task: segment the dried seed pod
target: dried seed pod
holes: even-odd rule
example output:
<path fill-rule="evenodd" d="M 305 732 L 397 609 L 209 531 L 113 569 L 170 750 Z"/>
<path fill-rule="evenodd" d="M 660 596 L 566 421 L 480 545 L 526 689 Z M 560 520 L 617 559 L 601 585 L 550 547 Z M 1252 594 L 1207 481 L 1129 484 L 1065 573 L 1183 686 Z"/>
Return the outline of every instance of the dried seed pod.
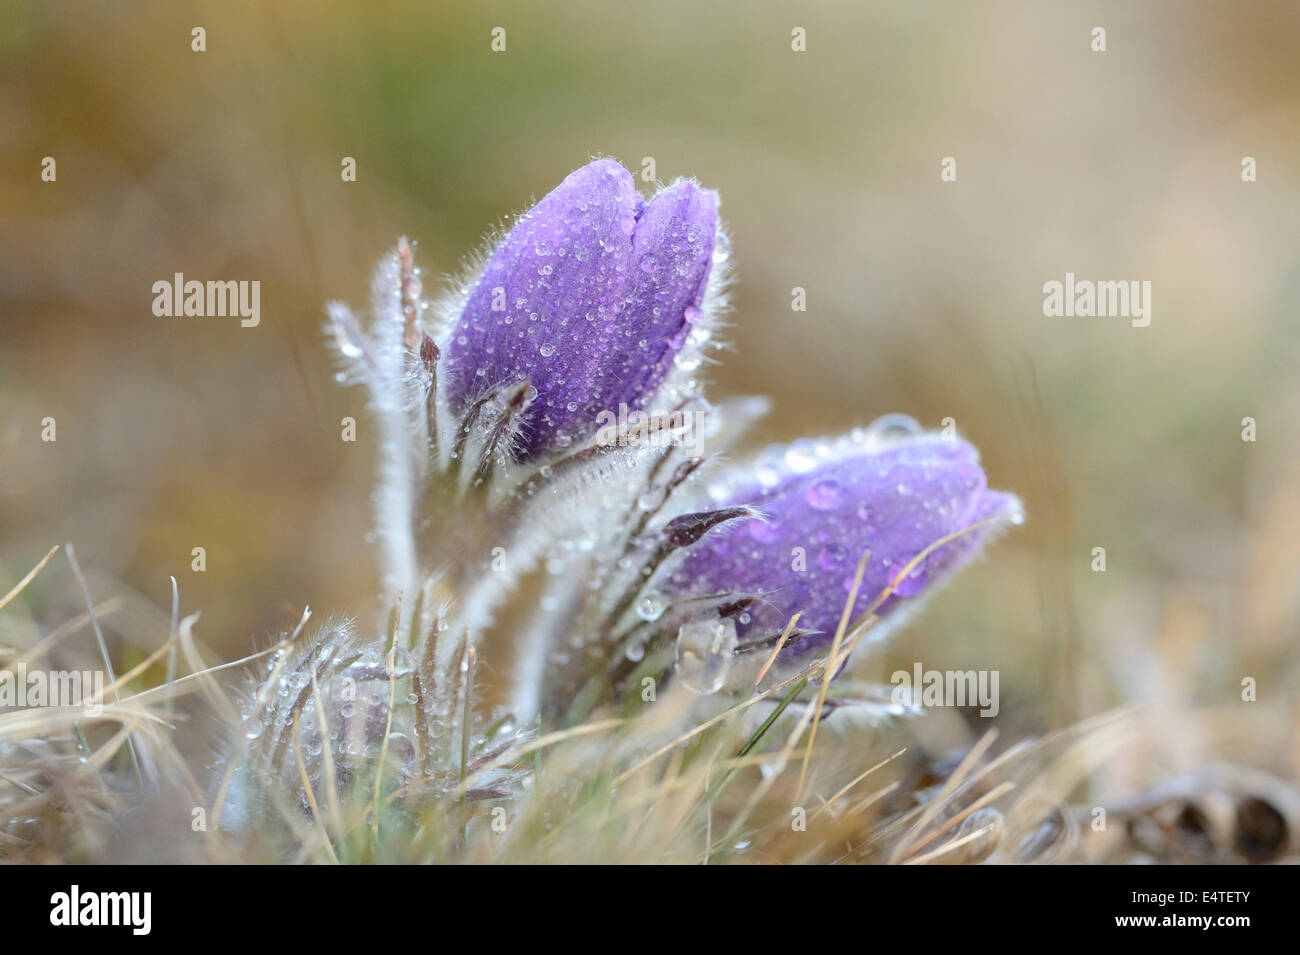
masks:
<path fill-rule="evenodd" d="M 1263 863 L 1275 861 L 1283 855 L 1290 841 L 1289 827 L 1286 818 L 1280 810 L 1268 801 L 1258 796 L 1251 796 L 1242 799 L 1237 805 L 1234 847 L 1248 862 Z"/>

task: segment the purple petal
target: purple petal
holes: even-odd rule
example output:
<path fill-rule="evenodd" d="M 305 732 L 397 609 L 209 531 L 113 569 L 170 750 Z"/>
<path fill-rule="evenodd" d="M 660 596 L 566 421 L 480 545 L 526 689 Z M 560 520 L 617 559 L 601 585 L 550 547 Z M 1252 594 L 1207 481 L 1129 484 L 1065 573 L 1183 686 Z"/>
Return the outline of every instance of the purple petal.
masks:
<path fill-rule="evenodd" d="M 685 339 L 685 328 L 702 302 L 716 234 L 716 195 L 687 182 L 677 183 L 645 204 L 637 193 L 630 172 L 607 158 L 579 168 L 518 221 L 495 251 L 473 289 L 445 348 L 449 395 L 453 411 L 460 414 L 486 393 L 529 378 L 537 394 L 523 415 L 522 458 L 534 457 L 591 437 L 597 429 L 597 414 L 626 402 L 630 409 L 641 408 L 666 375 Z"/>
<path fill-rule="evenodd" d="M 670 370 L 694 319 L 698 318 L 710 275 L 717 229 L 718 194 L 682 180 L 650 199 L 640 216 L 633 239 L 634 281 L 623 306 L 601 382 L 603 409 L 617 412 L 620 403 L 640 410 Z"/>
<path fill-rule="evenodd" d="M 526 413 L 530 448 L 571 421 L 570 402 L 585 406 L 598 373 L 599 363 L 628 278 L 633 232 L 641 202 L 629 173 L 612 160 L 600 160 L 576 170 L 516 223 L 492 256 L 471 293 L 446 349 L 452 407 L 458 414 L 486 391 L 530 378 L 538 396 Z"/>
<path fill-rule="evenodd" d="M 862 614 L 913 558 L 940 539 L 989 518 L 1014 519 L 1021 507 L 1015 496 L 989 490 L 975 449 L 964 441 L 929 435 L 897 442 L 878 451 L 835 460 L 805 474 L 793 475 L 769 489 L 756 487 L 735 496 L 730 505 L 749 504 L 770 518 L 737 523 L 734 533 L 706 536 L 671 574 L 666 590 L 683 595 L 733 591 L 765 594 L 765 600 L 750 611 L 751 621 L 739 629 L 758 635 L 782 630 L 792 613 L 802 611 L 799 628 L 822 631 L 800 642 L 799 651 L 824 645 L 832 639 L 847 600 L 858 562 L 865 550 L 871 552 L 851 620 Z M 931 552 L 898 586 L 877 612 L 883 614 L 902 601 L 929 591 L 977 552 L 991 528 L 964 535 Z"/>

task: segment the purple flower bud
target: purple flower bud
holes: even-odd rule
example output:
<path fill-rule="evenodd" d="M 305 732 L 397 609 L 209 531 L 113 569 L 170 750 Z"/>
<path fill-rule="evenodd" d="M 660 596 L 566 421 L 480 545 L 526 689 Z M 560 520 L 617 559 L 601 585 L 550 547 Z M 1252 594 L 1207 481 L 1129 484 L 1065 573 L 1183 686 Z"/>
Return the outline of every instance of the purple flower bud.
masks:
<path fill-rule="evenodd" d="M 528 379 L 537 392 L 523 414 L 518 456 L 530 459 L 586 439 L 597 431 L 599 412 L 643 408 L 668 374 L 704 301 L 717 231 L 717 195 L 688 181 L 677 182 L 646 202 L 637 194 L 631 174 L 615 161 L 602 158 L 575 171 L 516 223 L 494 252 L 474 286 L 444 350 L 448 391 L 452 410 L 459 415 L 485 395 Z"/>
<path fill-rule="evenodd" d="M 663 588 L 681 596 L 732 592 L 762 594 L 738 629 L 754 638 L 780 632 L 794 613 L 802 611 L 798 629 L 819 631 L 791 645 L 791 650 L 809 650 L 829 643 L 838 625 L 863 551 L 871 552 L 850 623 L 868 608 L 913 558 L 944 537 L 991 518 L 1020 521 L 1020 503 L 1014 495 L 989 490 L 974 447 L 959 439 L 923 434 L 874 449 L 862 446 L 843 448 L 818 464 L 801 461 L 801 473 L 787 473 L 763 486 L 749 486 L 732 495 L 727 505 L 750 505 L 768 518 L 736 522 L 734 532 L 709 534 L 684 557 Z M 876 612 L 885 615 L 897 604 L 934 590 L 938 582 L 970 559 L 989 536 L 990 526 L 960 537 L 931 552 L 898 585 Z"/>

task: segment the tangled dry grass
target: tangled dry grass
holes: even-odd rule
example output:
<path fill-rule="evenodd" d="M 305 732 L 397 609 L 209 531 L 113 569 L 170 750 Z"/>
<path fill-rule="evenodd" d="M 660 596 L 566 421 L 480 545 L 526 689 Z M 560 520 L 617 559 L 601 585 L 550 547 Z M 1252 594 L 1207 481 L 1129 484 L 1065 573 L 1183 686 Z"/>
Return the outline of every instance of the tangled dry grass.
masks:
<path fill-rule="evenodd" d="M 456 779 L 428 778 L 405 766 L 421 746 L 403 724 L 418 707 L 419 667 L 400 667 L 391 637 L 368 644 L 334 621 L 312 630 L 309 612 L 275 644 L 234 664 L 210 665 L 195 634 L 196 616 L 179 620 L 173 611 L 170 634 L 127 653 L 138 661 L 105 687 L 94 718 L 82 707 L 46 707 L 0 712 L 0 857 L 13 863 L 114 861 L 368 863 L 411 862 L 510 863 L 838 864 L 859 863 L 1269 862 L 1293 859 L 1300 804 L 1294 786 L 1262 773 L 1220 764 L 1110 801 L 1096 801 L 1087 786 L 1095 771 L 1142 737 L 1141 710 L 1115 710 L 1041 737 L 1008 741 L 989 729 L 955 752 L 930 753 L 911 718 L 882 704 L 852 705 L 824 693 L 820 676 L 839 667 L 870 627 L 842 628 L 832 649 L 790 676 L 723 703 L 670 687 L 651 705 L 602 710 L 580 723 L 542 736 L 507 726 L 490 727 L 473 750 L 467 735 Z M 326 738 L 334 705 L 326 646 L 349 646 L 357 656 L 387 646 L 387 656 L 366 660 L 386 705 L 355 720 L 360 744 L 347 768 L 329 765 L 331 747 L 303 748 L 305 722 Z M 94 650 L 86 632 L 120 609 L 112 600 L 95 605 L 85 590 L 88 609 L 21 652 L 10 649 L 2 666 L 53 666 Z M 238 696 L 242 669 L 264 686 L 267 668 L 283 674 L 301 669 L 276 732 L 269 726 L 251 738 Z M 258 751 L 293 746 L 296 779 L 256 772 Z M 0 602 L 1 613 L 52 560 L 57 547 Z"/>

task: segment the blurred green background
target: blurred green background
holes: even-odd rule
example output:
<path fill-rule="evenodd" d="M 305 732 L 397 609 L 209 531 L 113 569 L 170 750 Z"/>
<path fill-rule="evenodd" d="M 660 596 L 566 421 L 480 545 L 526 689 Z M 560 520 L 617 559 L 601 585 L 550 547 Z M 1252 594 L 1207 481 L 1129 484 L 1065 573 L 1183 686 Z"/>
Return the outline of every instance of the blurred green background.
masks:
<path fill-rule="evenodd" d="M 1023 495 L 1030 517 L 903 632 L 879 665 L 1001 668 L 1005 717 L 1037 730 L 1125 701 L 1157 704 L 1151 758 L 1170 768 L 1220 752 L 1292 773 L 1299 769 L 1296 636 L 1300 621 L 1300 336 L 1296 329 L 1300 282 L 1300 6 L 1290 2 L 676 3 L 8 2 L 0 11 L 0 584 L 5 591 L 55 543 L 74 541 L 97 598 L 122 598 L 106 625 L 149 644 L 164 638 L 170 574 L 179 578 L 183 611 L 203 610 L 199 635 L 225 657 L 241 656 L 311 607 L 369 618 L 379 609 L 374 548 L 367 543 L 373 446 L 360 391 L 337 387 L 320 328 L 328 298 L 364 305 L 372 265 L 404 233 L 431 277 L 454 271 L 486 232 L 595 154 L 615 156 L 635 171 L 651 156 L 663 181 L 688 175 L 721 192 L 739 280 L 726 363 L 712 370 L 713 395 L 769 393 L 776 405 L 758 440 L 834 432 L 898 410 L 935 427 L 947 416 L 982 449 L 992 484 Z M 174 274 L 262 281 L 262 325 L 243 330 L 234 319 L 155 318 L 151 285 Z M 1153 321 L 1044 318 L 1042 284 L 1071 272 L 1090 279 L 1150 279 Z M 16 606 L 4 638 L 26 643 L 79 608 L 62 556 Z M 363 421 L 358 444 L 338 440 L 343 415 Z M 1239 703 L 1242 677 L 1259 680 L 1259 703 Z M 57 158 L 57 183 L 40 181 L 42 157 Z M 940 182 L 942 157 L 957 158 L 957 182 Z M 1106 27 L 1108 52 L 1090 51 L 1092 27 Z M 1257 158 L 1258 182 L 1241 181 L 1242 156 Z M 192 547 L 207 548 L 207 572 L 190 571 Z M 342 157 L 356 157 L 358 182 L 341 181 Z M 792 287 L 807 289 L 807 312 L 791 312 Z M 1258 419 L 1258 441 L 1240 440 L 1244 416 Z M 41 442 L 43 417 L 56 418 L 58 441 Z M 792 28 L 807 30 L 807 53 L 791 51 Z M 507 29 L 507 52 L 490 51 L 495 26 Z M 193 27 L 206 29 L 206 53 L 190 50 Z M 1107 548 L 1107 572 L 1089 569 L 1097 546 Z"/>

